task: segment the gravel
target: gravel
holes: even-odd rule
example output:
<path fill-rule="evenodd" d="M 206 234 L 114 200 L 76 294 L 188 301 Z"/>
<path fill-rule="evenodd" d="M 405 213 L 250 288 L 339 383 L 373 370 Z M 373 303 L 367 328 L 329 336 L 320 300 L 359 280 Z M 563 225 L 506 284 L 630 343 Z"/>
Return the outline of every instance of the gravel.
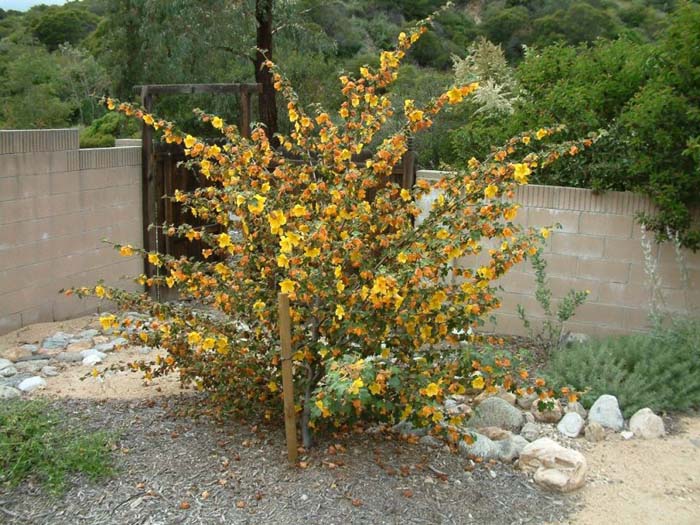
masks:
<path fill-rule="evenodd" d="M 524 524 L 563 521 L 581 505 L 578 496 L 544 493 L 524 474 L 503 464 L 476 464 L 443 448 L 410 444 L 392 435 L 357 433 L 325 438 L 309 453 L 299 457 L 305 468 L 287 466 L 283 428 L 232 421 L 222 424 L 198 414 L 203 403 L 199 395 L 185 395 L 154 400 L 96 402 L 73 399 L 56 400 L 51 403 L 65 412 L 73 423 L 91 429 L 107 429 L 119 435 L 113 451 L 118 472 L 112 478 L 94 483 L 75 475 L 66 493 L 57 497 L 47 495 L 41 487 L 29 480 L 14 489 L 0 488 L 0 521 L 9 524 L 209 524 L 305 524 L 309 523 L 340 524 L 369 523 L 384 524 L 455 523 Z"/>

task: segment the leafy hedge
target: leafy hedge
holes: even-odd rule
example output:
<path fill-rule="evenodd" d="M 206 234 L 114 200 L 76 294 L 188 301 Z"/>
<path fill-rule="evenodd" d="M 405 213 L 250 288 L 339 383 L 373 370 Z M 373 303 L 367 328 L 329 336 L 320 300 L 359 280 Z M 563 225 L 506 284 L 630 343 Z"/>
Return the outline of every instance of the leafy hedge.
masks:
<path fill-rule="evenodd" d="M 700 409 L 700 320 L 677 320 L 670 327 L 654 329 L 650 334 L 614 337 L 598 340 L 564 349 L 554 354 L 548 368 L 546 375 L 553 385 L 569 385 L 580 391 L 589 390 L 582 397 L 582 403 L 588 408 L 601 394 L 611 394 L 617 396 L 625 416 L 629 417 L 640 408 L 649 407 L 656 411 Z"/>
<path fill-rule="evenodd" d="M 607 134 L 597 145 L 585 154 L 558 164 L 555 169 L 540 172 L 533 182 L 604 190 L 635 191 L 649 195 L 660 209 L 656 217 L 644 217 L 646 224 L 664 239 L 668 228 L 679 232 L 683 245 L 696 249 L 700 246 L 700 230 L 692 220 L 692 210 L 700 204 L 700 4 L 685 4 L 668 17 L 668 25 L 656 43 L 645 44 L 632 37 L 613 41 L 599 40 L 592 46 L 573 47 L 560 44 L 531 52 L 514 72 L 520 93 L 513 114 L 505 117 L 486 114 L 473 115 L 467 124 L 451 132 L 451 162 L 465 161 L 473 156 L 480 157 L 489 151 L 491 144 L 500 144 L 517 130 L 530 129 L 561 123 L 567 125 L 569 137 L 578 137 L 591 130 L 605 129 Z"/>

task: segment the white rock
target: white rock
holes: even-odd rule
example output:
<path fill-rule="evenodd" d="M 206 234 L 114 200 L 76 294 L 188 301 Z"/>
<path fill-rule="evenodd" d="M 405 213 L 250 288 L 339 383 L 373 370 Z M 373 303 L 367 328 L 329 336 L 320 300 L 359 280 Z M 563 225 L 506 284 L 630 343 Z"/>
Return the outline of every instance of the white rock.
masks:
<path fill-rule="evenodd" d="M 28 393 L 38 389 L 46 387 L 46 381 L 39 376 L 34 376 L 26 379 L 19 383 L 18 388 L 21 391 Z"/>
<path fill-rule="evenodd" d="M 666 433 L 664 424 L 662 418 L 657 415 L 649 408 L 642 408 L 631 417 L 629 426 L 631 431 L 637 436 L 646 439 L 651 439 L 663 437 Z"/>
<path fill-rule="evenodd" d="M 629 440 L 633 438 L 634 437 L 634 433 L 630 431 L 623 431 L 620 433 L 621 437 L 625 440 Z"/>
<path fill-rule="evenodd" d="M 499 446 L 486 436 L 473 432 L 470 434 L 476 439 L 471 445 L 464 440 L 460 440 L 458 446 L 460 453 L 466 456 L 473 456 L 481 458 L 485 460 L 498 459 L 500 450 Z"/>
<path fill-rule="evenodd" d="M 564 435 L 571 438 L 575 438 L 579 436 L 584 427 L 585 423 L 584 419 L 577 412 L 569 412 L 561 419 L 557 426 L 559 432 Z"/>
<path fill-rule="evenodd" d="M 97 356 L 101 359 L 102 359 L 106 358 L 106 354 L 97 350 L 93 348 L 85 350 L 84 350 L 80 352 L 80 355 L 84 358 L 91 356 Z"/>
<path fill-rule="evenodd" d="M 18 389 L 8 386 L 0 385 L 0 399 L 10 399 L 18 397 L 22 394 Z"/>
<path fill-rule="evenodd" d="M 616 397 L 611 395 L 601 395 L 595 402 L 589 411 L 588 420 L 597 423 L 606 428 L 609 428 L 615 431 L 619 431 L 623 429 L 624 423 L 624 419 L 619 407 L 618 401 Z"/>
<path fill-rule="evenodd" d="M 82 360 L 82 365 L 87 366 L 93 366 L 102 362 L 103 358 L 98 355 L 94 354 L 90 355 L 89 355 Z"/>
<path fill-rule="evenodd" d="M 585 476 L 587 469 L 587 464 L 585 458 L 580 452 L 563 447 L 549 438 L 540 438 L 524 447 L 520 454 L 519 465 L 522 470 L 535 470 L 534 480 L 538 484 L 550 489 L 562 492 L 569 492 L 577 489 L 585 484 Z"/>

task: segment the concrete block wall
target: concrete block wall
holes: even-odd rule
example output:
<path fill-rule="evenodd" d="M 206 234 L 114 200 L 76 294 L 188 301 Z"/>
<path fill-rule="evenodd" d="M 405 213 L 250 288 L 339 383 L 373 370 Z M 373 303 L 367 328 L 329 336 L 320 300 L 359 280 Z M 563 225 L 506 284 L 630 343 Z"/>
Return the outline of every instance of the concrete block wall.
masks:
<path fill-rule="evenodd" d="M 566 327 L 570 331 L 598 335 L 641 332 L 647 330 L 651 296 L 646 276 L 641 240 L 641 230 L 634 217 L 640 212 L 654 212 L 654 207 L 646 197 L 626 192 L 607 192 L 597 195 L 586 189 L 530 185 L 518 188 L 514 200 L 521 205 L 517 219 L 520 224 L 538 228 L 559 223 L 563 227 L 553 231 L 544 249 L 548 276 L 555 301 L 565 296 L 571 288 L 590 291 L 589 297 Z M 679 264 L 673 243 L 653 244 L 652 252 L 662 284 L 660 306 L 672 314 L 680 313 L 700 317 L 700 254 L 684 250 L 681 255 L 683 263 Z M 517 314 L 517 305 L 521 304 L 536 323 L 542 320 L 542 312 L 535 298 L 535 273 L 529 262 L 525 262 L 497 282 L 502 286 L 502 307 L 495 312 L 496 324 L 488 327 L 506 334 L 527 335 Z M 454 264 L 472 267 L 488 260 L 488 256 L 458 258 Z M 418 171 L 418 177 L 434 181 L 441 176 L 440 171 Z"/>
<path fill-rule="evenodd" d="M 140 246 L 142 241 L 141 184 L 141 153 L 139 147 L 126 147 L 79 150 L 78 130 L 72 129 L 50 130 L 0 131 L 0 334 L 34 323 L 67 319 L 96 311 L 98 302 L 62 296 L 58 290 L 73 286 L 91 286 L 99 279 L 129 287 L 136 286 L 123 275 L 136 275 L 142 271 L 141 259 L 121 257 L 101 239 Z"/>

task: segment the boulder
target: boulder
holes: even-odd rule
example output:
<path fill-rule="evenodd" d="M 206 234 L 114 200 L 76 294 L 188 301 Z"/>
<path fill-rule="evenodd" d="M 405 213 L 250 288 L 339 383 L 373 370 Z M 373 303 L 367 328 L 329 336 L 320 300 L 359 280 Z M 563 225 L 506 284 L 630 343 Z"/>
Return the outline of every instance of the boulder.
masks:
<path fill-rule="evenodd" d="M 99 335 L 99 331 L 95 329 L 87 329 L 80 332 L 77 337 L 80 339 L 91 339 Z"/>
<path fill-rule="evenodd" d="M 32 374 L 22 373 L 18 373 L 8 377 L 0 377 L 0 385 L 8 386 L 16 388 L 21 382 L 30 377 L 32 377 Z"/>
<path fill-rule="evenodd" d="M 482 391 L 478 396 L 473 399 L 472 404 L 477 407 L 480 404 L 486 399 L 493 397 L 497 397 L 502 399 L 506 401 L 513 406 L 515 406 L 517 399 L 516 395 L 512 393 L 507 391 L 500 387 L 496 387 L 499 389 L 495 392 Z"/>
<path fill-rule="evenodd" d="M 46 381 L 39 376 L 34 376 L 28 378 L 24 380 L 19 384 L 17 388 L 21 391 L 28 393 L 38 389 L 46 387 Z"/>
<path fill-rule="evenodd" d="M 18 362 L 15 366 L 18 372 L 24 372 L 33 374 L 39 372 L 44 366 L 48 365 L 49 361 L 48 359 L 42 359 L 40 360 L 34 360 L 28 361 Z"/>
<path fill-rule="evenodd" d="M 522 451 L 529 442 L 521 436 L 517 435 L 512 435 L 507 439 L 495 442 L 498 447 L 498 457 L 501 461 L 510 463 L 517 459 L 520 455 Z"/>
<path fill-rule="evenodd" d="M 41 370 L 42 375 L 46 377 L 52 377 L 57 376 L 59 372 L 57 368 L 52 366 L 44 366 Z"/>
<path fill-rule="evenodd" d="M 527 422 L 523 427 L 520 433 L 521 436 L 528 441 L 534 441 L 539 437 L 540 433 L 540 427 L 537 423 Z"/>
<path fill-rule="evenodd" d="M 0 385 L 0 399 L 10 399 L 20 397 L 21 393 L 18 389 L 8 386 Z"/>
<path fill-rule="evenodd" d="M 478 433 L 487 437 L 493 441 L 499 441 L 507 439 L 511 437 L 512 433 L 508 431 L 498 427 L 481 427 L 477 429 Z"/>
<path fill-rule="evenodd" d="M 619 406 L 617 398 L 611 395 L 601 395 L 595 402 L 589 411 L 588 420 L 591 422 L 595 422 L 606 428 L 609 428 L 615 431 L 622 431 L 624 424 L 624 419 Z"/>
<path fill-rule="evenodd" d="M 458 448 L 461 454 L 467 457 L 477 457 L 484 460 L 499 459 L 500 447 L 486 436 L 476 433 L 470 433 L 474 440 L 471 444 L 464 440 L 459 440 Z"/>
<path fill-rule="evenodd" d="M 9 377 L 14 376 L 18 372 L 17 368 L 14 367 L 16 366 L 9 366 L 4 368 L 0 369 L 0 377 Z"/>
<path fill-rule="evenodd" d="M 56 355 L 56 360 L 60 362 L 67 362 L 65 363 L 74 362 L 79 362 L 83 360 L 83 357 L 80 352 L 62 352 Z"/>
<path fill-rule="evenodd" d="M 595 422 L 589 422 L 586 427 L 584 433 L 586 439 L 591 442 L 597 442 L 605 440 L 606 436 L 605 429 L 599 424 Z"/>
<path fill-rule="evenodd" d="M 1 371 L 6 368 L 13 366 L 13 362 L 11 360 L 3 358 L 0 358 L 0 371 Z"/>
<path fill-rule="evenodd" d="M 578 451 L 563 447 L 551 439 L 545 437 L 537 440 L 525 446 L 520 454 L 519 465 L 521 469 L 526 471 L 531 470 L 535 471 L 534 479 L 537 484 L 549 489 L 561 492 L 569 492 L 584 486 L 587 467 L 585 457 Z"/>
<path fill-rule="evenodd" d="M 584 419 L 577 412 L 569 412 L 560 420 L 557 426 L 558 431 L 565 436 L 572 438 L 575 438 L 579 436 L 585 425 Z"/>
<path fill-rule="evenodd" d="M 536 401 L 532 404 L 530 411 L 536 421 L 546 423 L 557 423 L 562 417 L 562 410 L 560 402 L 555 399 L 549 399 L 545 402 L 549 408 L 539 409 L 540 403 Z"/>
<path fill-rule="evenodd" d="M 518 398 L 516 402 L 518 406 L 525 410 L 529 410 L 534 402 L 534 401 L 538 399 L 538 395 L 535 393 L 530 394 L 526 394 Z"/>
<path fill-rule="evenodd" d="M 630 420 L 629 427 L 635 436 L 645 439 L 651 439 L 663 437 L 665 434 L 665 427 L 662 418 L 657 415 L 649 408 L 642 408 L 633 415 Z"/>
<path fill-rule="evenodd" d="M 0 351 L 0 358 L 10 361 L 14 363 L 26 360 L 31 358 L 33 354 L 31 350 L 26 348 L 20 347 L 13 347 Z"/>
<path fill-rule="evenodd" d="M 563 411 L 566 413 L 570 413 L 574 412 L 578 414 L 585 419 L 587 416 L 587 412 L 583 406 L 580 402 L 576 401 L 577 402 L 568 403 Z"/>
<path fill-rule="evenodd" d="M 41 348 L 48 349 L 65 349 L 73 337 L 73 334 L 69 334 L 62 332 L 58 332 L 43 340 L 41 344 Z"/>
<path fill-rule="evenodd" d="M 476 428 L 487 427 L 497 427 L 514 432 L 518 432 L 524 423 L 524 418 L 522 413 L 516 408 L 511 405 L 505 400 L 498 397 L 489 397 L 481 402 L 475 411 L 475 415 L 471 417 L 467 423 L 468 427 Z"/>
<path fill-rule="evenodd" d="M 68 352 L 79 352 L 87 350 L 92 348 L 92 339 L 88 340 L 80 340 L 71 343 L 67 345 L 66 350 Z"/>

